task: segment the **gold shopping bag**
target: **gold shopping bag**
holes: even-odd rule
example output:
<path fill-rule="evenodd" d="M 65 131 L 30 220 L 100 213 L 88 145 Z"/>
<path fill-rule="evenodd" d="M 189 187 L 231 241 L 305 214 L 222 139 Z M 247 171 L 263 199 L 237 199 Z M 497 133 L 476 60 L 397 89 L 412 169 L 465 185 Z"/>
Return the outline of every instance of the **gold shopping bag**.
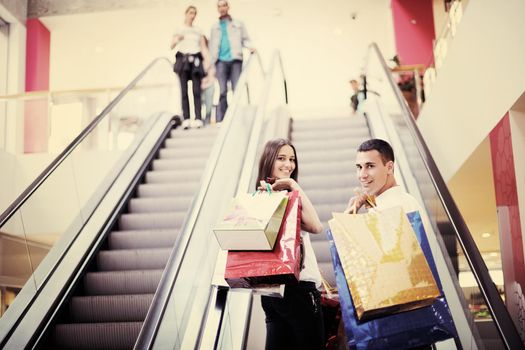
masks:
<path fill-rule="evenodd" d="M 364 214 L 353 214 L 333 213 L 333 218 L 329 223 L 337 250 L 355 307 L 358 319 L 367 320 L 383 315 L 387 315 L 431 305 L 440 293 L 426 259 L 407 217 L 401 207 L 396 207 L 384 210 L 372 210 Z"/>
<path fill-rule="evenodd" d="M 214 226 L 213 230 L 221 248 L 225 250 L 273 250 L 274 245 L 284 216 L 288 201 L 288 197 L 286 191 L 281 192 L 261 192 L 241 194 L 233 199 L 228 210 L 222 219 Z"/>

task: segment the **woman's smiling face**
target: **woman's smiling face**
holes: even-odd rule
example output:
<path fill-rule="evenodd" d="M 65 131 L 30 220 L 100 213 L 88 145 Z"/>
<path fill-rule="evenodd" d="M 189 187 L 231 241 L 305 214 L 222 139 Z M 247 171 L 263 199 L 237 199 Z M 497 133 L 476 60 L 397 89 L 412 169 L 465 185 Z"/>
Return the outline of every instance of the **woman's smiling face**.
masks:
<path fill-rule="evenodd" d="M 292 147 L 288 145 L 283 145 L 279 150 L 275 159 L 272 172 L 272 177 L 277 178 L 290 178 L 296 166 L 295 160 L 296 156 Z"/>

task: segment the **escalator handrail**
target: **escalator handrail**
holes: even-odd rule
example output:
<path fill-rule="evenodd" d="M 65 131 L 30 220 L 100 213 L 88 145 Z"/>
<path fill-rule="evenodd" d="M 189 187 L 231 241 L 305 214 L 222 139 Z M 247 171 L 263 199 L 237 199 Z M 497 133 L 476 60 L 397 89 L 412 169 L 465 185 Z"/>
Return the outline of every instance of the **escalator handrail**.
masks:
<path fill-rule="evenodd" d="M 136 78 L 130 83 L 104 108 L 100 114 L 89 123 L 86 127 L 36 178 L 9 206 L 0 216 L 0 227 L 3 227 L 8 221 L 47 179 L 68 157 L 75 149 L 90 133 L 109 113 L 124 97 L 147 73 L 157 62 L 166 61 L 171 65 L 170 60 L 164 57 L 158 57 L 151 62 L 142 72 L 138 74 Z"/>
<path fill-rule="evenodd" d="M 246 150 L 245 161 L 238 183 L 237 195 L 251 191 L 250 190 L 250 182 L 252 179 L 252 172 L 256 160 L 257 152 L 257 148 L 264 121 L 264 107 L 266 104 L 269 97 L 272 76 L 277 62 L 284 81 L 285 81 L 281 56 L 278 50 L 274 54 L 268 70 L 267 77 L 269 77 L 265 83 L 260 101 L 254 122 L 254 125 L 250 136 L 250 140 Z M 287 97 L 286 84 L 285 87 L 285 98 L 287 103 Z"/>
<path fill-rule="evenodd" d="M 283 79 L 284 89 L 285 99 L 285 103 L 288 104 L 289 103 L 288 96 L 287 81 L 284 66 L 282 58 L 282 56 L 278 50 L 276 53 L 276 55 L 278 59 L 280 70 Z"/>
<path fill-rule="evenodd" d="M 241 170 L 237 187 L 236 195 L 243 193 L 250 192 L 250 187 L 254 168 L 256 164 L 257 148 L 260 142 L 259 141 L 263 128 L 265 113 L 265 109 L 270 93 L 273 75 L 278 63 L 283 81 L 285 81 L 284 69 L 280 53 L 277 49 L 274 53 L 265 77 L 266 80 L 264 84 L 250 135 L 249 142 L 246 148 L 244 164 Z M 216 344 L 221 337 L 221 322 L 228 302 L 220 304 L 208 304 L 207 309 L 219 316 L 210 318 L 215 320 L 218 324 L 208 325 L 201 325 L 199 344 L 197 348 L 201 348 L 203 344 Z M 218 295 L 223 292 L 224 286 L 214 286 L 212 293 L 214 292 Z M 285 102 L 288 103 L 287 96 L 286 83 L 284 83 L 284 90 Z M 215 340 L 203 339 L 208 336 L 214 336 Z M 214 302 L 216 298 L 210 297 L 210 303 Z M 244 335 L 248 332 L 248 328 L 244 328 Z M 235 306 L 238 311 L 242 307 L 239 305 Z M 204 329 L 211 329 L 213 330 L 205 333 Z M 249 308 L 249 305 L 243 305 Z"/>
<path fill-rule="evenodd" d="M 244 86 L 247 81 L 247 73 L 252 65 L 255 57 L 260 67 L 261 71 L 265 74 L 259 54 L 256 52 L 249 57 L 244 67 L 238 82 L 236 90 L 227 111 L 221 128 L 225 131 L 219 135 L 220 139 L 216 141 L 214 148 L 207 163 L 207 169 L 202 177 L 198 192 L 188 212 L 188 219 L 186 219 L 180 231 L 180 236 L 173 248 L 145 319 L 141 330 L 135 344 L 134 349 L 150 349 L 154 346 L 155 339 L 164 315 L 179 272 L 192 235 L 195 224 L 218 163 L 219 157 L 226 140 L 235 116 L 239 117 L 240 113 L 236 113 L 239 107 L 241 97 L 243 92 L 240 87 Z"/>
<path fill-rule="evenodd" d="M 378 58 L 403 112 L 403 117 L 430 176 L 433 184 L 450 221 L 454 228 L 456 236 L 475 277 L 495 323 L 505 345 L 509 349 L 523 348 L 523 343 L 507 309 L 502 300 L 476 244 L 432 156 L 419 130 L 412 113 L 393 78 L 381 52 L 377 44 L 372 42 L 369 49 L 374 51 Z"/>

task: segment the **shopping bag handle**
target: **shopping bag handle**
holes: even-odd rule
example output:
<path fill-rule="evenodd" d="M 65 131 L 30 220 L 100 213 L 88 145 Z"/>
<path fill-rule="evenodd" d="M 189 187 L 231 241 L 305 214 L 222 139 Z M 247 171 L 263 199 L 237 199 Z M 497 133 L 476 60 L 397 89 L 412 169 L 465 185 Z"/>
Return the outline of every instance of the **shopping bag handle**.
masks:
<path fill-rule="evenodd" d="M 305 250 L 304 245 L 303 239 L 301 236 L 300 241 L 300 256 L 301 254 L 300 261 L 300 270 L 303 270 L 305 268 L 304 263 Z"/>
<path fill-rule="evenodd" d="M 272 190 L 270 183 L 266 182 L 263 180 L 260 181 L 261 187 L 264 187 L 266 192 L 270 195 L 271 195 L 273 191 Z M 254 196 L 258 193 L 264 191 L 262 191 L 257 190 L 252 193 L 252 196 Z M 263 184 L 264 182 L 264 186 Z"/>
<path fill-rule="evenodd" d="M 332 299 L 333 297 L 334 292 L 337 292 L 337 289 L 330 285 L 329 283 L 324 277 L 321 269 L 319 269 L 319 270 L 321 277 L 321 283 L 326 292 L 328 298 Z"/>
<path fill-rule="evenodd" d="M 372 208 L 377 208 L 377 206 L 375 202 L 370 195 L 367 195 L 366 200 L 366 201 L 370 206 Z M 357 213 L 357 201 L 354 201 L 351 208 L 350 213 L 356 215 Z"/>

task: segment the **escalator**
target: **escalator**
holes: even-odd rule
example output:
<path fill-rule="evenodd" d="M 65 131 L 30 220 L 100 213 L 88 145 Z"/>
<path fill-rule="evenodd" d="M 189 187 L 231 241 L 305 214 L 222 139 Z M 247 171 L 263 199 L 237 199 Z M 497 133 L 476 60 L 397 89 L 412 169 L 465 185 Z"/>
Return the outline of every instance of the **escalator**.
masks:
<path fill-rule="evenodd" d="M 177 99 L 178 80 L 174 80 L 169 61 L 162 59 L 154 61 L 129 86 L 125 88 L 43 172 L 0 217 L 0 230 L 16 232 L 19 220 L 28 224 L 33 218 L 28 213 L 41 217 L 40 213 L 29 210 L 35 202 L 64 223 L 61 228 L 63 232 L 49 252 L 38 266 L 31 266 L 32 273 L 12 305 L 0 320 L 0 347 L 8 349 L 30 348 L 123 349 L 160 347 L 179 348 L 198 341 L 199 328 L 194 325 L 201 323 L 210 291 L 207 263 L 217 252 L 217 246 L 207 244 L 210 235 L 201 226 L 208 227 L 237 186 L 236 177 L 223 181 L 227 174 L 235 173 L 243 165 L 243 150 L 248 140 L 255 111 L 253 105 L 259 82 L 264 80 L 264 72 L 252 56 L 247 62 L 221 128 L 210 126 L 195 130 L 179 130 L 180 120 L 171 117 L 173 112 L 157 112 L 129 128 L 130 121 L 138 121 L 137 114 L 146 114 L 164 107 L 169 111 L 173 100 Z M 104 171 L 91 193 L 86 190 L 84 174 L 98 175 L 95 170 L 101 167 Z M 75 201 L 59 201 L 53 206 L 39 201 L 60 192 L 71 196 Z M 125 125 L 122 135 L 114 132 L 119 125 Z M 66 179 L 73 174 L 73 187 L 69 188 Z M 176 312 L 177 325 L 173 326 L 172 312 Z M 92 148 L 99 143 L 103 145 L 102 151 Z M 27 224 L 22 235 L 30 236 Z M 150 109 L 144 106 L 143 101 L 150 101 Z M 27 264 L 31 265 L 32 257 L 28 255 Z M 106 158 L 112 158 L 108 165 L 104 164 Z M 64 218 L 66 212 L 71 209 L 72 214 Z M 109 129 L 108 138 L 102 133 Z"/>
<path fill-rule="evenodd" d="M 286 97 L 286 78 L 276 73 L 281 58 L 275 56 L 268 72 L 243 74 L 221 129 L 206 129 L 187 132 L 176 130 L 165 115 L 148 124 L 149 132 L 132 154 L 139 157 L 132 171 L 127 171 L 128 166 L 119 166 L 118 177 L 110 176 L 104 180 L 105 187 L 98 201 L 89 200 L 80 210 L 82 223 L 78 224 L 76 216 L 66 228 L 73 233 L 55 245 L 61 254 L 43 261 L 19 296 L 22 307 L 14 305 L 0 321 L 0 347 L 5 348 L 127 348 L 148 349 L 181 348 L 256 349 L 264 347 L 262 311 L 257 297 L 245 292 L 225 289 L 214 277 L 221 268 L 216 266 L 219 250 L 210 230 L 234 194 L 252 191 L 258 154 L 266 140 L 273 137 L 290 137 L 297 148 L 301 170 L 299 181 L 311 199 L 325 225 L 332 212 L 344 209 L 353 187 L 357 185 L 353 163 L 357 147 L 364 138 L 377 137 L 388 140 L 396 151 L 399 181 L 413 195 L 425 204 L 435 232 L 428 237 L 459 336 L 455 341 L 436 344 L 437 348 L 492 349 L 521 349 L 523 345 L 473 241 L 416 128 L 406 107 L 401 100 L 377 48 L 373 45 L 366 72 L 371 96 L 367 101 L 366 115 L 315 120 L 290 119 L 279 92 L 283 83 Z M 460 250 L 467 257 L 472 274 L 478 283 L 479 293 L 489 307 L 490 317 L 482 322 L 473 318 L 458 280 L 457 255 Z M 328 244 L 324 235 L 312 235 L 312 241 L 323 275 L 331 285 L 335 285 Z M 0 216 L 0 227 L 16 223 L 17 215 L 8 218 Z M 120 188 L 119 194 L 108 195 Z M 200 172 L 200 181 L 194 181 Z"/>
<path fill-rule="evenodd" d="M 311 200 L 326 228 L 326 221 L 330 219 L 332 211 L 343 211 L 354 187 L 358 186 L 354 163 L 357 147 L 364 140 L 372 137 L 385 139 L 392 145 L 396 153 L 396 177 L 399 185 L 403 187 L 424 205 L 430 220 L 433 232 L 427 233 L 429 242 L 443 287 L 458 334 L 457 338 L 435 343 L 436 349 L 523 349 L 524 345 L 470 233 L 441 176 L 405 102 L 391 75 L 377 46 L 373 43 L 370 47 L 366 70 L 368 95 L 363 114 L 327 117 L 314 119 L 310 116 L 298 116 L 285 126 L 286 132 L 278 134 L 266 134 L 265 139 L 287 135 L 297 148 L 300 171 L 299 182 Z M 238 290 L 230 290 L 221 310 L 217 312 L 223 320 L 211 328 L 218 329 L 214 348 L 243 349 L 264 349 L 264 315 L 258 295 L 253 294 L 249 296 Z M 334 287 L 335 283 L 328 243 L 324 234 L 310 236 L 323 277 Z M 476 283 L 476 287 L 463 288 L 460 282 L 460 274 L 469 274 Z M 481 318 L 473 312 L 474 302 L 486 305 L 487 313 Z M 249 183 L 253 183 L 254 163 L 258 156 L 253 153 L 251 165 L 244 166 L 252 172 Z M 457 259 L 467 260 L 466 269 L 460 270 Z M 250 191 L 250 186 L 243 186 L 244 191 Z"/>
<path fill-rule="evenodd" d="M 106 241 L 96 255 L 87 272 L 79 282 L 78 286 L 58 317 L 48 339 L 42 341 L 41 348 L 110 349 L 129 349 L 134 345 L 152 301 L 162 274 L 178 236 L 194 195 L 198 190 L 199 182 L 219 129 L 211 126 L 200 130 L 172 130 L 159 151 L 159 158 L 152 161 L 151 169 L 145 175 L 145 181 L 138 185 L 135 196 L 129 200 L 127 212 L 121 214 L 115 227 L 109 234 Z"/>

